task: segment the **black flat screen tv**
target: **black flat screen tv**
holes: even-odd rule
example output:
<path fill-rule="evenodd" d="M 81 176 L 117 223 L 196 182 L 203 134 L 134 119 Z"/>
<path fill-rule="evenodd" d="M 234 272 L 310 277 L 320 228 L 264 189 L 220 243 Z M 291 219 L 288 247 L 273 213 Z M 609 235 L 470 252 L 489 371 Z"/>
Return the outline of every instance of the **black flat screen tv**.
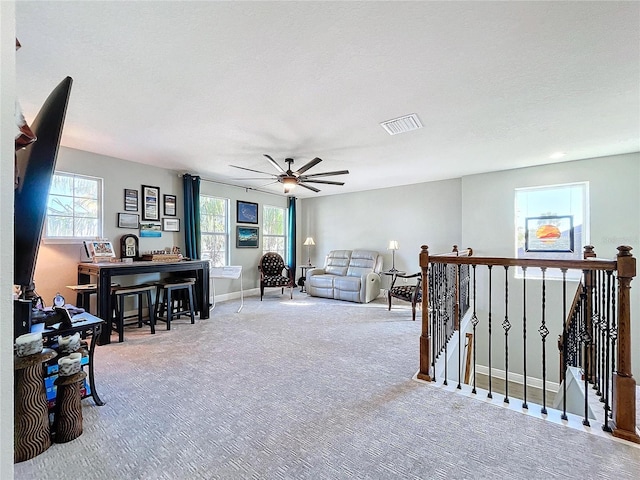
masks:
<path fill-rule="evenodd" d="M 55 168 L 72 82 L 72 77 L 66 77 L 54 89 L 48 97 L 31 125 L 31 129 L 37 138 L 35 142 L 16 152 L 16 170 L 17 182 L 14 193 L 14 284 L 21 288 L 21 298 L 28 300 L 34 291 L 34 273 L 47 210 L 48 195 Z"/>

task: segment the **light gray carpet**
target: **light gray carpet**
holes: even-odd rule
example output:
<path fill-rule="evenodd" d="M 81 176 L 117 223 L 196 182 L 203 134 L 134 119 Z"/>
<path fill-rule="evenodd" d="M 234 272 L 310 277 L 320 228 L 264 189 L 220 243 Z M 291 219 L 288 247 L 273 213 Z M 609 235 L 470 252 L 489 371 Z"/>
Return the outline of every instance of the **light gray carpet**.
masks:
<path fill-rule="evenodd" d="M 99 346 L 96 352 L 96 383 L 106 406 L 96 407 L 90 399 L 83 400 L 84 434 L 67 444 L 55 444 L 41 455 L 15 466 L 15 479 L 327 479 L 360 478 L 383 479 L 472 478 L 538 479 L 551 478 L 637 478 L 640 471 L 640 448 L 514 412 L 412 380 L 418 366 L 419 322 L 412 322 L 409 305 L 388 310 L 383 298 L 366 305 L 313 298 L 296 292 L 292 301 L 272 288 L 261 303 L 258 297 L 247 297 L 242 312 L 236 313 L 240 301 L 218 303 L 210 319 L 191 324 L 185 319 L 174 322 L 169 332 L 161 324 L 153 337 L 147 330 L 127 329 L 124 343 Z"/>

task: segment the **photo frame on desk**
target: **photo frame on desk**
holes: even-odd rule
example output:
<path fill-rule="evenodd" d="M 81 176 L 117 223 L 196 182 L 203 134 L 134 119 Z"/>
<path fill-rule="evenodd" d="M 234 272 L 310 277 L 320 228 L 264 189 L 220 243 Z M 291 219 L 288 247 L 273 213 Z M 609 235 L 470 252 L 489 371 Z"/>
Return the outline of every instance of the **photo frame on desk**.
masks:
<path fill-rule="evenodd" d="M 142 219 L 145 220 L 160 221 L 160 191 L 159 187 L 144 185 L 142 185 Z"/>
<path fill-rule="evenodd" d="M 258 204 L 256 203 L 237 200 L 237 223 L 241 223 L 258 224 Z"/>
<path fill-rule="evenodd" d="M 95 240 L 91 241 L 84 241 L 85 250 L 88 256 L 93 259 L 96 260 L 115 257 L 115 251 L 111 242 L 102 240 Z"/>

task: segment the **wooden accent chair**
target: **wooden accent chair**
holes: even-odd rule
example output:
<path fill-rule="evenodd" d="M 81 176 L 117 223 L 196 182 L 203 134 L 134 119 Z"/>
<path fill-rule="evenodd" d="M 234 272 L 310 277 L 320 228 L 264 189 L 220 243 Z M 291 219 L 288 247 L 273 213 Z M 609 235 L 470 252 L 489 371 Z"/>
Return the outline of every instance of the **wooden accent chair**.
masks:
<path fill-rule="evenodd" d="M 266 252 L 260 259 L 258 267 L 260 274 L 260 291 L 261 301 L 264 294 L 265 287 L 274 287 L 281 288 L 281 293 L 284 294 L 284 288 L 287 287 L 291 289 L 290 299 L 293 295 L 293 289 L 295 285 L 293 275 L 289 268 L 284 264 L 284 260 L 278 253 L 272 252 Z"/>
<path fill-rule="evenodd" d="M 395 275 L 387 294 L 388 298 L 388 306 L 390 311 L 392 303 L 391 301 L 392 297 L 406 301 L 411 303 L 412 307 L 412 318 L 415 322 L 416 314 L 416 305 L 422 302 L 421 272 L 409 275 Z M 407 284 L 401 283 L 396 285 L 398 278 L 408 279 L 409 278 L 418 278 L 415 284 Z"/>

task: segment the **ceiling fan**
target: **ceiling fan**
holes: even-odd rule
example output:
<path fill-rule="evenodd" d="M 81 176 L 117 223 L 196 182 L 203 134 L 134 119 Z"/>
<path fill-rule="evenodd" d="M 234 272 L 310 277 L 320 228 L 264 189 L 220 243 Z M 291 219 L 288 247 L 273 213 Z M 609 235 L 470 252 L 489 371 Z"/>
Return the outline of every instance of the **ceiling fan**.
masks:
<path fill-rule="evenodd" d="M 321 191 L 317 188 L 307 184 L 311 183 L 320 184 L 338 185 L 342 186 L 345 182 L 339 182 L 319 179 L 318 177 L 338 175 L 349 174 L 349 170 L 342 170 L 311 174 L 303 174 L 308 170 L 322 161 L 321 159 L 317 157 L 307 163 L 294 172 L 290 167 L 294 162 L 294 158 L 286 158 L 284 163 L 287 163 L 287 170 L 283 169 L 270 155 L 263 154 L 279 173 L 277 174 L 260 171 L 233 165 L 229 165 L 232 167 L 257 173 L 270 176 L 274 180 L 284 185 L 284 193 L 288 193 L 298 185 L 302 187 L 317 192 Z"/>

